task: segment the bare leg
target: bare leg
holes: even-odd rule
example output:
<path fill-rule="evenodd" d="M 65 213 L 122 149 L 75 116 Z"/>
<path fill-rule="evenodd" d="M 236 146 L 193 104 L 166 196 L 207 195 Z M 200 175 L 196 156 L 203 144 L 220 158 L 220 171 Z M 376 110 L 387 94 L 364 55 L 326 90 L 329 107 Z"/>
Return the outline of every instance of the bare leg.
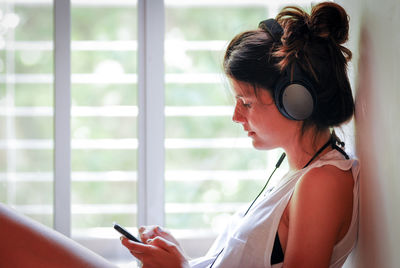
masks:
<path fill-rule="evenodd" d="M 0 267 L 61 267 L 117 267 L 105 259 L 70 239 L 51 229 L 25 216 L 21 215 L 4 205 L 0 203 Z"/>

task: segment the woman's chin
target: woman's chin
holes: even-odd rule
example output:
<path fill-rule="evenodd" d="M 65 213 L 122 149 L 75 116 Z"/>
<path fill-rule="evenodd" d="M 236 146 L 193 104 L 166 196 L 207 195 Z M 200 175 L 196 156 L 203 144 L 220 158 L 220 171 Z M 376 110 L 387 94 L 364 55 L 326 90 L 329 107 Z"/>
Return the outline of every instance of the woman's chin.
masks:
<path fill-rule="evenodd" d="M 268 144 L 264 142 L 260 142 L 259 140 L 253 139 L 252 142 L 253 147 L 258 150 L 268 150 L 277 148 L 277 146 L 274 146 L 270 144 Z"/>

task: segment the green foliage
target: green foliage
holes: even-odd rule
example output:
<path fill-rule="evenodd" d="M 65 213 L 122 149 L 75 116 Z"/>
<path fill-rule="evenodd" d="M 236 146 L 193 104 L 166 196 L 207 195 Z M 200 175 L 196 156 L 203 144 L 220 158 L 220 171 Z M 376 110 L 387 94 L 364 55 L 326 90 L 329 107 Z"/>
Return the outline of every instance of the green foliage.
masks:
<path fill-rule="evenodd" d="M 87 7 L 77 6 L 72 6 L 71 15 L 71 40 L 136 40 L 137 36 L 137 9 L 134 7 L 96 7 L 91 5 Z"/>
<path fill-rule="evenodd" d="M 245 178 L 242 180 L 233 179 L 229 181 L 225 180 L 220 181 L 216 180 L 192 181 L 191 178 L 187 178 L 187 181 L 166 181 L 166 203 L 200 203 L 205 202 L 222 203 L 249 202 L 257 194 L 256 191 L 262 187 L 263 181 L 247 179 Z"/>
<path fill-rule="evenodd" d="M 23 83 L 19 84 L 15 84 L 15 106 L 31 107 L 42 106 L 46 106 L 48 107 L 53 106 L 53 84 L 40 84 Z"/>
<path fill-rule="evenodd" d="M 6 124 L 7 118 L 3 116 L 0 116 L 0 139 L 5 139 L 6 137 L 6 129 L 7 131 Z"/>
<path fill-rule="evenodd" d="M 6 66 L 5 62 L 6 56 L 6 50 L 0 50 L 0 74 L 4 74 L 6 71 Z M 4 85 L 2 82 L 1 84 L 4 86 Z M 0 98 L 1 100 L 1 96 L 0 94 Z M 0 88 L 1 90 L 1 85 Z"/>
<path fill-rule="evenodd" d="M 165 122 L 166 136 L 168 138 L 185 138 L 189 139 L 192 138 L 224 138 L 231 137 L 235 138 L 240 136 L 244 136 L 244 132 L 241 126 L 233 122 L 230 116 L 211 116 L 207 117 L 205 116 L 187 117 L 181 116 L 183 117 L 167 117 Z"/>
<path fill-rule="evenodd" d="M 73 117 L 71 121 L 71 131 L 73 139 L 129 139 L 136 138 L 137 134 L 137 119 L 134 117 Z"/>
<path fill-rule="evenodd" d="M 53 171 L 53 150 L 49 150 L 45 149 L 41 150 L 29 149 L 19 149 L 15 150 L 16 160 L 17 158 L 16 169 L 17 172 L 49 172 Z M 7 153 L 11 153 L 10 149 Z"/>
<path fill-rule="evenodd" d="M 165 72 L 168 73 L 221 73 L 223 70 L 222 65 L 222 61 L 224 53 L 223 51 L 224 47 L 219 47 L 220 51 L 187 51 L 183 50 L 179 52 L 180 56 L 182 61 L 166 61 L 165 66 Z M 166 50 L 165 52 L 168 56 L 169 53 L 174 54 L 179 53 L 175 50 L 171 51 Z M 174 57 L 176 58 L 177 55 L 171 55 L 171 58 Z M 182 62 L 184 60 L 185 64 Z"/>
<path fill-rule="evenodd" d="M 15 67 L 14 72 L 17 74 L 51 74 L 53 71 L 53 51 L 30 50 L 24 51 L 15 51 Z"/>
<path fill-rule="evenodd" d="M 53 5 L 20 5 L 15 5 L 15 9 L 14 12 L 20 17 L 20 22 L 18 26 L 15 30 L 15 40 L 24 41 L 51 41 L 53 38 Z"/>
<path fill-rule="evenodd" d="M 15 186 L 16 190 L 16 204 L 25 205 L 25 204 L 34 205 L 53 205 L 53 190 L 54 186 L 52 181 L 48 182 L 38 181 L 26 182 L 17 182 Z"/>
<path fill-rule="evenodd" d="M 171 229 L 182 229 L 186 228 L 195 229 L 209 229 L 211 226 L 211 218 L 218 215 L 218 213 L 187 213 L 181 214 L 173 213 L 169 213 L 167 218 L 166 219 L 166 226 Z"/>
<path fill-rule="evenodd" d="M 0 172 L 5 172 L 7 169 L 7 150 L 5 149 L 0 149 Z"/>
<path fill-rule="evenodd" d="M 167 106 L 207 106 L 228 105 L 232 105 L 232 96 L 227 86 L 223 84 L 215 84 L 211 83 L 203 84 L 194 84 L 166 84 L 165 89 L 165 102 Z M 221 81 L 223 79 L 221 74 Z"/>
<path fill-rule="evenodd" d="M 0 203 L 7 203 L 7 199 L 8 195 L 7 190 L 8 184 L 5 180 L 1 180 L 3 181 L 0 181 Z M 0 170 L 2 170 L 1 168 Z"/>
<path fill-rule="evenodd" d="M 133 171 L 137 169 L 137 154 L 136 150 L 99 150 L 101 149 L 91 150 L 76 149 L 72 150 L 71 157 L 71 167 L 72 171 L 89 171 L 93 172 L 108 171 L 116 170 L 121 171 Z"/>
<path fill-rule="evenodd" d="M 0 83 L 0 105 L 4 105 L 5 104 L 6 90 L 6 84 L 4 83 Z"/>
<path fill-rule="evenodd" d="M 261 168 L 265 167 L 267 161 L 265 152 L 257 151 L 253 149 L 213 149 L 204 148 L 200 149 L 166 149 L 166 169 L 169 170 L 248 170 Z"/>
<path fill-rule="evenodd" d="M 132 106 L 137 105 L 137 84 L 119 84 L 115 85 L 111 84 L 72 84 L 71 88 L 72 104 L 75 106 L 111 106 L 115 105 L 128 106 Z"/>
<path fill-rule="evenodd" d="M 178 7 L 170 7 L 166 9 L 166 38 L 181 38 L 187 40 L 230 40 L 234 34 L 245 30 L 257 28 L 258 22 L 268 17 L 268 12 L 267 8 L 253 7 L 214 7 L 186 7 L 182 8 Z"/>
<path fill-rule="evenodd" d="M 84 228 L 84 229 L 88 228 L 107 227 L 111 228 L 113 222 L 117 222 L 124 226 L 137 226 L 137 219 L 136 214 L 130 213 L 132 214 L 100 214 L 102 213 L 96 214 L 77 214 L 72 211 L 72 215 L 71 219 L 72 225 L 72 230 Z"/>
<path fill-rule="evenodd" d="M 107 181 L 90 181 L 86 182 L 82 181 L 76 181 L 72 182 L 72 203 L 75 204 L 132 204 L 136 203 L 137 197 L 137 187 L 136 182 L 132 180 L 128 182 L 114 181 L 109 182 Z"/>
<path fill-rule="evenodd" d="M 15 120 L 15 137 L 18 139 L 53 139 L 53 117 L 48 117 L 28 116 L 26 117 L 17 117 L 13 120 Z"/>
<path fill-rule="evenodd" d="M 112 75 L 114 71 L 115 74 L 133 73 L 137 73 L 137 61 L 136 52 L 128 51 L 72 51 L 71 56 L 71 73 L 95 73 L 97 69 L 102 63 L 107 62 L 112 64 L 111 67 L 115 67 L 109 71 L 112 73 L 105 73 L 105 75 Z"/>

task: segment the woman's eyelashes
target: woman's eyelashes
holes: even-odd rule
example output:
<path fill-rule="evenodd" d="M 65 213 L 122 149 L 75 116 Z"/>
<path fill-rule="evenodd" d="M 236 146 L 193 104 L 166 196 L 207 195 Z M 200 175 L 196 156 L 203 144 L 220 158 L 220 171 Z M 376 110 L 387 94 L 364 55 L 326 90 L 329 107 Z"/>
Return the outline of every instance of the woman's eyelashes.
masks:
<path fill-rule="evenodd" d="M 252 107 L 252 103 L 243 99 L 244 98 L 237 98 L 237 102 L 240 102 L 241 105 L 246 108 L 250 108 Z"/>
<path fill-rule="evenodd" d="M 243 103 L 243 106 L 247 108 L 251 108 L 251 103 Z"/>

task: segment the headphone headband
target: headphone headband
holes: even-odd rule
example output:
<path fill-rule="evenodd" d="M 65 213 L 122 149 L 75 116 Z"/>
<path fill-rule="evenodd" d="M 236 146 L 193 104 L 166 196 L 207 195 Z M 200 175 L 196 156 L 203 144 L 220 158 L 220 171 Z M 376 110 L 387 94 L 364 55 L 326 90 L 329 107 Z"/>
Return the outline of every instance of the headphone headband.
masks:
<path fill-rule="evenodd" d="M 260 22 L 258 27 L 263 30 L 268 32 L 271 36 L 275 42 L 281 42 L 280 40 L 284 32 L 283 29 L 279 23 L 274 19 L 268 19 Z"/>
<path fill-rule="evenodd" d="M 305 120 L 311 117 L 314 112 L 317 100 L 312 81 L 301 69 L 302 68 L 295 63 L 286 68 L 282 73 L 275 86 L 274 91 L 275 103 L 279 111 L 287 118 L 293 120 Z M 281 38 L 284 32 L 282 26 L 274 19 L 267 19 L 259 23 L 259 28 L 269 33 L 274 42 L 281 43 Z"/>

